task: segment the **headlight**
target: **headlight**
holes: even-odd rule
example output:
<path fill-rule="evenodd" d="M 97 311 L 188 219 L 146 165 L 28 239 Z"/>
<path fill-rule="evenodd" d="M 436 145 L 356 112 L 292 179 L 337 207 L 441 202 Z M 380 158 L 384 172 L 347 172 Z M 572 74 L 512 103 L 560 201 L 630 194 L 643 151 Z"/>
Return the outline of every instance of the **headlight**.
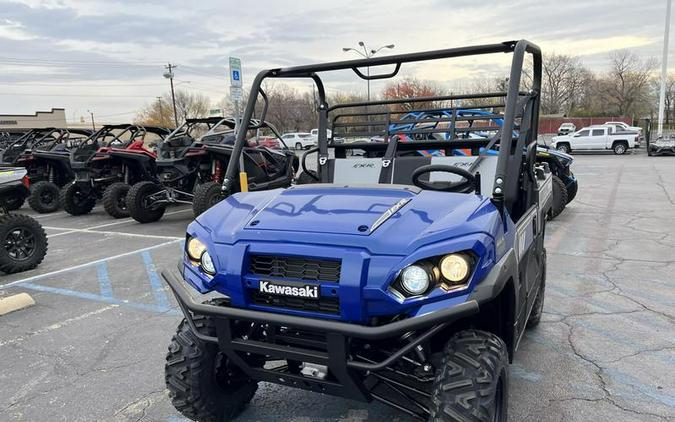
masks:
<path fill-rule="evenodd" d="M 188 240 L 187 247 L 187 253 L 190 259 L 197 261 L 201 260 L 202 255 L 206 250 L 206 245 L 195 237 L 193 237 Z"/>
<path fill-rule="evenodd" d="M 458 283 L 465 280 L 469 273 L 470 264 L 465 256 L 458 254 L 450 254 L 442 258 L 439 264 L 441 275 L 447 280 L 453 283 Z"/>
<path fill-rule="evenodd" d="M 429 288 L 430 280 L 429 274 L 422 266 L 412 265 L 403 270 L 401 274 L 401 286 L 409 293 L 413 295 L 418 295 L 424 293 Z"/>
<path fill-rule="evenodd" d="M 203 271 L 210 275 L 214 275 L 216 272 L 214 264 L 212 259 L 208 251 L 204 251 L 201 257 L 201 267 Z"/>

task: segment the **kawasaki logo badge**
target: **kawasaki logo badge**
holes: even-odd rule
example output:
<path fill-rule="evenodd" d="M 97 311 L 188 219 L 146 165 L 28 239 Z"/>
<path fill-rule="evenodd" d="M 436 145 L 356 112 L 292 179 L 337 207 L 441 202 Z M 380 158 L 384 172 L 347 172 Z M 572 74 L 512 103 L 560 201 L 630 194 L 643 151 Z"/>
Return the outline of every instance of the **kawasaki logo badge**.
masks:
<path fill-rule="evenodd" d="M 319 286 L 305 285 L 301 286 L 277 284 L 269 281 L 260 281 L 259 286 L 259 292 L 277 295 L 318 299 L 319 295 Z"/>

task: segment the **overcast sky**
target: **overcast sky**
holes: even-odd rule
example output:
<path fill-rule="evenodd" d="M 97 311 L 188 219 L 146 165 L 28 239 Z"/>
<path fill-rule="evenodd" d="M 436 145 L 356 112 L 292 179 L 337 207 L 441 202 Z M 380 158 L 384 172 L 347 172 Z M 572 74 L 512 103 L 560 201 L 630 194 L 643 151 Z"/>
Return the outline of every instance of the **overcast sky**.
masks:
<path fill-rule="evenodd" d="M 661 57 L 666 0 L 528 0 L 510 1 L 418 0 L 290 1 L 260 0 L 248 2 L 225 0 L 162 1 L 102 0 L 0 0 L 0 113 L 29 113 L 64 106 L 69 120 L 79 120 L 89 108 L 96 113 L 97 119 L 116 122 L 132 119 L 137 109 L 168 90 L 168 81 L 162 78 L 165 62 L 178 64 L 175 74 L 178 87 L 207 95 L 215 103 L 228 93 L 227 64 L 229 56 L 241 57 L 245 84 L 262 68 L 355 58 L 356 54 L 343 52 L 342 47 L 356 46 L 363 39 L 369 48 L 395 43 L 394 53 L 403 53 L 525 38 L 538 44 L 544 51 L 576 54 L 592 69 L 603 71 L 609 51 L 628 47 L 643 57 Z M 444 86 L 460 86 L 470 80 L 503 76 L 506 66 L 503 55 L 428 66 L 407 66 L 400 74 L 433 81 Z M 329 76 L 328 90 L 365 91 L 365 82 L 350 74 Z M 675 70 L 674 54 L 669 59 L 670 67 Z M 372 90 L 377 91 L 384 85 L 375 83 Z"/>

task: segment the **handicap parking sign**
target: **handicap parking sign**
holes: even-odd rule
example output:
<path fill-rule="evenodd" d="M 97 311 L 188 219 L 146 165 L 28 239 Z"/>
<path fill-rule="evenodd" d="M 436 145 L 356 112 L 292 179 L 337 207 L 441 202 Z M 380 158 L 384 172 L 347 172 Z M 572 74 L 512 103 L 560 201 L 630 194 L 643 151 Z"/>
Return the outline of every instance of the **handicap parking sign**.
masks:
<path fill-rule="evenodd" d="M 230 77 L 230 85 L 234 87 L 242 87 L 241 68 L 241 62 L 239 58 L 233 57 L 229 57 Z"/>

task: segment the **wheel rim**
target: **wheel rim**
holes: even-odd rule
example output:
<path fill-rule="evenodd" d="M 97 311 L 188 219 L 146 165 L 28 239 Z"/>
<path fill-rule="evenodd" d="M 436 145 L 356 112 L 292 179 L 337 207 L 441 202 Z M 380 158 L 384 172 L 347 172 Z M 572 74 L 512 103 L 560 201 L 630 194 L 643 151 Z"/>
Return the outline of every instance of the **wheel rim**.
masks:
<path fill-rule="evenodd" d="M 32 257 L 36 248 L 36 242 L 34 234 L 27 227 L 19 227 L 9 232 L 5 240 L 5 248 L 10 258 L 16 261 L 24 261 Z"/>
<path fill-rule="evenodd" d="M 56 200 L 55 196 L 52 192 L 48 191 L 43 191 L 40 195 L 40 200 L 43 204 L 47 204 L 47 205 L 51 204 Z"/>
<path fill-rule="evenodd" d="M 89 199 L 89 195 L 85 194 L 80 188 L 76 189 L 73 195 L 73 201 L 76 206 L 81 206 L 85 204 Z"/>
<path fill-rule="evenodd" d="M 126 210 L 127 206 L 126 205 L 126 195 L 123 193 L 119 195 L 118 196 L 116 200 L 117 207 L 122 210 Z"/>
<path fill-rule="evenodd" d="M 617 153 L 622 154 L 625 150 L 624 146 L 622 145 L 618 145 L 616 148 Z"/>

